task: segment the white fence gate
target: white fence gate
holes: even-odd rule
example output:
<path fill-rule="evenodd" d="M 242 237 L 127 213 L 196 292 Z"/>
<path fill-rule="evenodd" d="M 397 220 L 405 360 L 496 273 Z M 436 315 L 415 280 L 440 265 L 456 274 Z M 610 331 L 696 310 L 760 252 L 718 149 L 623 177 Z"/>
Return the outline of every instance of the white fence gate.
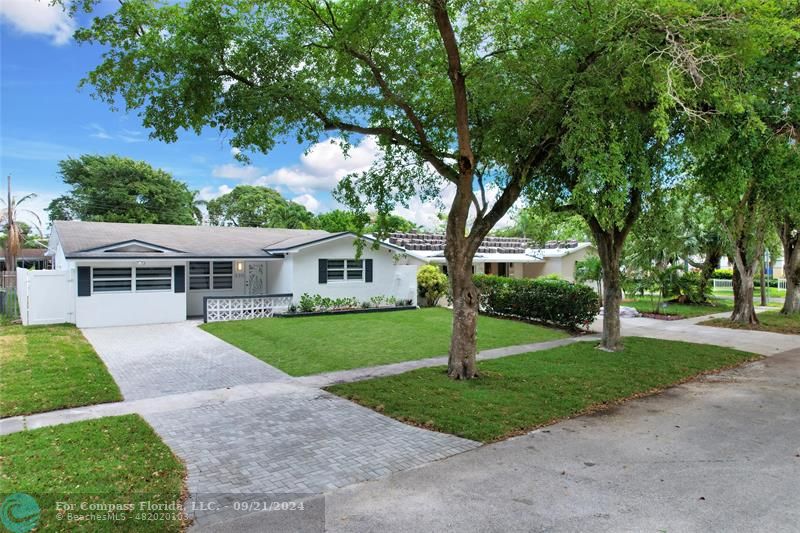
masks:
<path fill-rule="evenodd" d="M 29 325 L 63 323 L 67 322 L 74 323 L 74 289 L 71 271 L 49 270 L 29 270 L 22 268 L 17 268 L 17 294 L 19 302 L 20 316 L 23 325 Z"/>

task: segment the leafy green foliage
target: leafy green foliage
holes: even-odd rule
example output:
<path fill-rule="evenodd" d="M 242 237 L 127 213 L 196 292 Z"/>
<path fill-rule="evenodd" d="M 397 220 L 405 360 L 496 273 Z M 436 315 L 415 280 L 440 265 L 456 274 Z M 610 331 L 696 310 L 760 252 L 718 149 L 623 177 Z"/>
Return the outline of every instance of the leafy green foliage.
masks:
<path fill-rule="evenodd" d="M 473 280 L 480 293 L 481 308 L 487 313 L 508 316 L 513 316 L 550 324 L 563 328 L 574 329 L 587 326 L 598 315 L 600 306 L 598 296 L 591 288 L 561 280 L 530 278 L 521 279 L 486 275 L 476 275 Z"/>
<path fill-rule="evenodd" d="M 731 280 L 733 277 L 733 270 L 730 268 L 726 269 L 715 269 L 713 273 L 713 279 Z"/>
<path fill-rule="evenodd" d="M 358 234 L 372 234 L 380 236 L 393 232 L 408 232 L 417 229 L 416 225 L 410 221 L 394 214 L 378 214 L 373 215 L 337 209 L 319 214 L 316 218 L 315 227 L 332 233 L 345 232 L 350 232 Z"/>
<path fill-rule="evenodd" d="M 207 202 L 209 220 L 212 225 L 232 225 L 242 227 L 282 228 L 301 229 L 312 227 L 314 223 L 314 215 L 308 211 L 301 205 L 284 199 L 278 191 L 265 187 L 249 185 L 238 185 L 231 191 Z"/>
<path fill-rule="evenodd" d="M 510 237 L 523 237 L 543 246 L 548 240 L 571 240 L 586 241 L 590 240 L 588 227 L 583 219 L 578 215 L 563 213 L 555 213 L 530 207 L 526 207 L 517 211 L 513 217 L 514 224 L 510 227 L 495 231 L 495 235 Z"/>
<path fill-rule="evenodd" d="M 435 265 L 429 264 L 419 268 L 417 272 L 417 284 L 419 294 L 425 297 L 428 306 L 436 306 L 441 298 L 447 294 L 449 288 L 448 277 Z"/>
<path fill-rule="evenodd" d="M 602 279 L 602 265 L 599 257 L 592 255 L 580 261 L 576 261 L 575 266 L 575 281 L 581 283 L 589 281 L 599 283 Z"/>
<path fill-rule="evenodd" d="M 144 162 L 118 156 L 83 155 L 76 159 L 70 158 L 59 162 L 59 172 L 65 184 L 72 187 L 67 194 L 56 198 L 49 204 L 47 211 L 51 220 L 70 220 L 74 219 L 93 221 L 192 225 L 196 223 L 194 212 L 194 195 L 185 184 L 172 178 L 167 172 L 155 168 Z"/>

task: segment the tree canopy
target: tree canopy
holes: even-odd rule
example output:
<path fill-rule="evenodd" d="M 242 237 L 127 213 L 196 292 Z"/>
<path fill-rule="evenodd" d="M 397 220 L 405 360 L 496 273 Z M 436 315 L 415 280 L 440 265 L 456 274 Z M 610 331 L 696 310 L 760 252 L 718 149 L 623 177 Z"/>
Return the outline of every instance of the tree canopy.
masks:
<path fill-rule="evenodd" d="M 114 105 L 120 97 L 128 109 L 136 109 L 153 136 L 172 142 L 181 128 L 200 132 L 206 125 L 226 131 L 233 145 L 246 151 L 267 152 L 287 136 L 309 144 L 335 132 L 344 139 L 344 149 L 361 135 L 374 135 L 383 153 L 371 169 L 342 179 L 336 198 L 359 213 L 369 206 L 384 214 L 416 195 L 429 200 L 448 182 L 456 190 L 447 217 L 445 252 L 452 289 L 454 317 L 448 373 L 455 378 L 474 378 L 478 297 L 471 275 L 474 256 L 483 239 L 525 191 L 560 208 L 573 208 L 587 220 L 604 259 L 604 276 L 617 275 L 621 247 L 648 194 L 670 173 L 665 158 L 680 118 L 700 121 L 711 95 L 721 102 L 729 96 L 729 73 L 759 57 L 759 40 L 779 26 L 774 19 L 783 15 L 773 2 L 646 0 L 577 3 L 556 1 L 461 0 L 332 2 L 327 0 L 191 0 L 175 5 L 144 0 L 126 0 L 115 12 L 100 17 L 77 34 L 79 39 L 108 46 L 101 63 L 86 79 L 98 96 Z M 744 105 L 746 99 L 731 98 L 731 105 Z"/>
<path fill-rule="evenodd" d="M 64 182 L 72 188 L 67 194 L 55 198 L 49 205 L 47 209 L 50 220 L 70 220 L 75 219 L 94 221 L 191 225 L 196 223 L 193 204 L 194 196 L 185 183 L 174 179 L 171 175 L 144 162 L 118 156 L 83 155 L 78 158 L 69 158 L 59 162 L 59 172 Z"/>
<path fill-rule="evenodd" d="M 303 206 L 294 202 L 284 199 L 278 191 L 266 187 L 250 185 L 238 185 L 231 191 L 217 198 L 207 201 L 207 207 L 209 222 L 213 225 L 229 225 L 247 227 L 305 229 L 314 226 L 314 215 Z"/>

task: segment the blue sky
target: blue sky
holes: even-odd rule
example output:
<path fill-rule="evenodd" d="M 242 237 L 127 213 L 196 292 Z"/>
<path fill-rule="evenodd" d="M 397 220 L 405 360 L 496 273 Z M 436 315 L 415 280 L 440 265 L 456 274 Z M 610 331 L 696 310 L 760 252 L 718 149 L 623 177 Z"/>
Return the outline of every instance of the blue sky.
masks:
<path fill-rule="evenodd" d="M 275 187 L 286 197 L 297 201 L 318 212 L 337 207 L 329 194 L 342 175 L 367 168 L 378 152 L 374 142 L 366 138 L 345 160 L 337 147 L 328 142 L 311 147 L 298 145 L 290 139 L 267 155 L 251 154 L 252 165 L 244 166 L 235 160 L 225 135 L 210 129 L 198 136 L 188 132 L 173 144 L 150 140 L 137 115 L 111 111 L 104 103 L 91 98 L 91 88 L 78 89 L 79 80 L 98 63 L 102 47 L 76 44 L 70 36 L 76 24 L 57 8 L 49 7 L 46 0 L 0 0 L 0 169 L 3 179 L 11 173 L 15 195 L 33 192 L 39 196 L 30 206 L 41 214 L 50 200 L 67 190 L 57 174 L 57 161 L 87 153 L 120 155 L 142 160 L 169 172 L 206 198 L 212 198 L 240 183 L 252 183 Z M 397 210 L 400 214 L 423 224 L 435 219 L 435 206 L 412 202 L 408 209 Z"/>

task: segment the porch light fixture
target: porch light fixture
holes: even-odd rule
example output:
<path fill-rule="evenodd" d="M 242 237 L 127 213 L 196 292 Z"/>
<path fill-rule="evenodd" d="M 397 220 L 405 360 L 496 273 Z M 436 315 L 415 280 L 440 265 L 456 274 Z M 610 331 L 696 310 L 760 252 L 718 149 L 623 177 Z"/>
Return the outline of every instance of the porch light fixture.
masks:
<path fill-rule="evenodd" d="M 240 261 L 236 261 L 236 271 L 239 272 L 243 272 L 244 268 L 244 264 L 243 261 L 239 260 Z"/>

